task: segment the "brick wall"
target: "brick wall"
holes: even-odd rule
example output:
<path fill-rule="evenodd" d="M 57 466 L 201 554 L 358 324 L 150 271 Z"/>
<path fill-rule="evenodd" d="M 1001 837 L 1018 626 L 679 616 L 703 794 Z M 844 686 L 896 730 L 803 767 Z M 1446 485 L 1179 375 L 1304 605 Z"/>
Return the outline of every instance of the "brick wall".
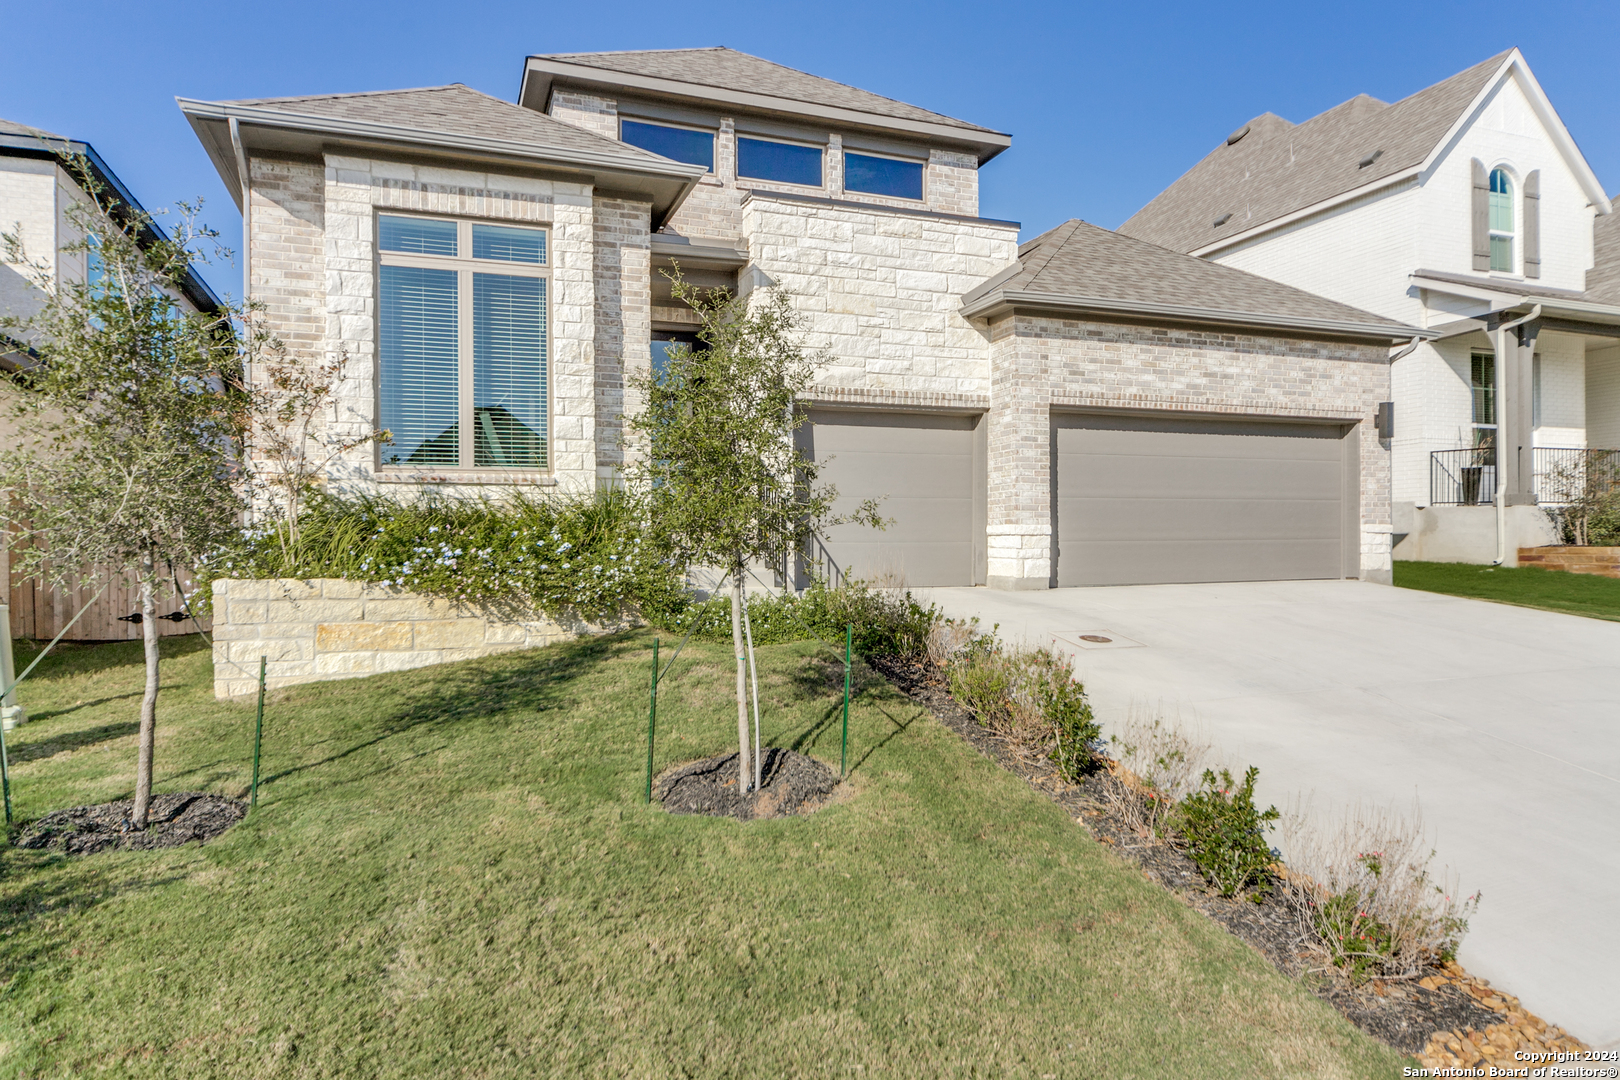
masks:
<path fill-rule="evenodd" d="M 566 627 L 544 616 L 506 617 L 465 609 L 396 589 L 337 579 L 220 580 L 213 582 L 215 695 L 221 699 L 256 693 L 260 656 L 267 657 L 266 683 L 270 688 L 410 669 L 549 644 L 591 629 L 583 626 Z"/>
<path fill-rule="evenodd" d="M 1585 398 L 1588 420 L 1587 438 L 1589 446 L 1609 449 L 1620 448 L 1620 345 L 1591 350 L 1585 357 Z"/>
<path fill-rule="evenodd" d="M 1170 329 L 1015 315 L 998 320 L 990 329 L 992 382 L 989 438 L 989 576 L 992 584 L 1012 588 L 1044 588 L 1052 573 L 1051 546 L 1052 511 L 1050 417 L 1053 408 L 1118 407 L 1242 415 L 1346 418 L 1360 422 L 1360 506 L 1362 575 L 1387 580 L 1390 564 L 1389 452 L 1379 444 L 1373 422 L 1378 402 L 1387 399 L 1389 383 L 1387 352 L 1383 347 L 1183 329 Z"/>

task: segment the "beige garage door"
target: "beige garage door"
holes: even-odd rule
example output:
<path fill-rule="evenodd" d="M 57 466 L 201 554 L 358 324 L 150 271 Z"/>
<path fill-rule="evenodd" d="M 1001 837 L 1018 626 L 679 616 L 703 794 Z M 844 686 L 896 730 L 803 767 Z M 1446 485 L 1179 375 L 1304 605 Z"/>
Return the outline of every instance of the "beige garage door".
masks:
<path fill-rule="evenodd" d="M 1356 577 L 1359 561 L 1357 440 L 1354 426 L 1215 419 L 1163 419 L 1100 415 L 1054 416 L 1052 436 L 1057 468 L 1057 584 L 1061 586 Z"/>
<path fill-rule="evenodd" d="M 821 478 L 838 488 L 837 511 L 848 512 L 870 497 L 880 500 L 879 513 L 891 522 L 884 531 L 853 525 L 831 527 L 818 545 L 814 561 L 827 563 L 835 574 L 897 578 L 910 587 L 982 584 L 985 561 L 985 522 L 984 449 L 980 416 L 896 413 L 876 410 L 815 409 L 799 433 L 800 446 L 815 460 L 827 464 Z"/>

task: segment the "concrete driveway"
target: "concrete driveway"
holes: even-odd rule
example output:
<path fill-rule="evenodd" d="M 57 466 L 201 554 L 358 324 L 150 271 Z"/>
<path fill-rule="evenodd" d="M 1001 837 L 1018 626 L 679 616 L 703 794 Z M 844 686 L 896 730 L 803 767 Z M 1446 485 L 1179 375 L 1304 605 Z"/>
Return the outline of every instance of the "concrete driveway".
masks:
<path fill-rule="evenodd" d="M 1416 794 L 1442 862 L 1460 871 L 1464 891 L 1483 890 L 1483 901 L 1459 957 L 1470 970 L 1519 997 L 1534 1012 L 1598 1047 L 1620 1048 L 1620 624 L 1356 582 L 1270 582 L 1086 588 L 1017 593 L 968 588 L 915 590 L 955 617 L 976 616 L 1008 639 L 1057 644 L 1073 655 L 1106 731 L 1134 702 L 1161 705 L 1199 723 L 1232 765 L 1258 764 L 1260 805 L 1310 793 L 1319 812 L 1357 801 L 1409 804 Z M 1115 638 L 1108 646 L 1081 643 L 1082 633 Z"/>

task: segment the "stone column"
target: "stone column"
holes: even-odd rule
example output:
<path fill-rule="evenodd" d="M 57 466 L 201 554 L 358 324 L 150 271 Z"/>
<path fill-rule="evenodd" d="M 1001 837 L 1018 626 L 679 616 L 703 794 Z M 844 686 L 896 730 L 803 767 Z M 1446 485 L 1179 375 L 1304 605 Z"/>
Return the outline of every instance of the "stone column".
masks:
<path fill-rule="evenodd" d="M 1017 316 L 1011 316 L 991 326 L 991 403 L 988 442 L 988 532 L 987 586 L 1007 590 L 1038 590 L 1050 588 L 1053 576 L 1050 394 L 1035 343 L 1016 334 Z"/>

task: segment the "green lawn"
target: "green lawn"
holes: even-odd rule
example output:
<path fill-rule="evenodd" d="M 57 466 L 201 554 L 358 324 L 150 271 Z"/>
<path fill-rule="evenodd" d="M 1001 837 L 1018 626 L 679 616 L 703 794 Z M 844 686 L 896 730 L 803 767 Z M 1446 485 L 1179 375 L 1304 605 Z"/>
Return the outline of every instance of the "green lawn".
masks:
<path fill-rule="evenodd" d="M 1620 580 L 1534 567 L 1504 568 L 1466 564 L 1396 561 L 1394 565 L 1394 584 L 1401 587 L 1493 601 L 1620 622 Z"/>
<path fill-rule="evenodd" d="M 297 688 L 274 695 L 266 714 L 265 784 L 256 816 L 206 847 L 70 858 L 9 849 L 0 854 L 0 1072 L 6 1076 L 313 1077 L 747 1076 L 1306 1077 L 1398 1076 L 1402 1060 L 1094 842 L 1056 806 L 983 758 L 875 677 L 866 677 L 851 722 L 852 796 L 807 817 L 755 823 L 667 815 L 641 802 L 649 634 L 636 633 L 426 670 Z M 132 785 L 139 644 L 70 648 L 22 692 L 36 721 L 12 735 L 17 804 L 24 819 L 68 805 L 126 796 Z M 253 709 L 212 701 L 209 657 L 188 641 L 167 641 L 158 748 L 158 789 L 246 791 Z M 808 644 L 762 649 L 767 739 L 837 762 L 839 667 L 824 666 Z M 722 750 L 734 728 L 727 647 L 688 646 L 661 698 L 659 768 Z"/>

